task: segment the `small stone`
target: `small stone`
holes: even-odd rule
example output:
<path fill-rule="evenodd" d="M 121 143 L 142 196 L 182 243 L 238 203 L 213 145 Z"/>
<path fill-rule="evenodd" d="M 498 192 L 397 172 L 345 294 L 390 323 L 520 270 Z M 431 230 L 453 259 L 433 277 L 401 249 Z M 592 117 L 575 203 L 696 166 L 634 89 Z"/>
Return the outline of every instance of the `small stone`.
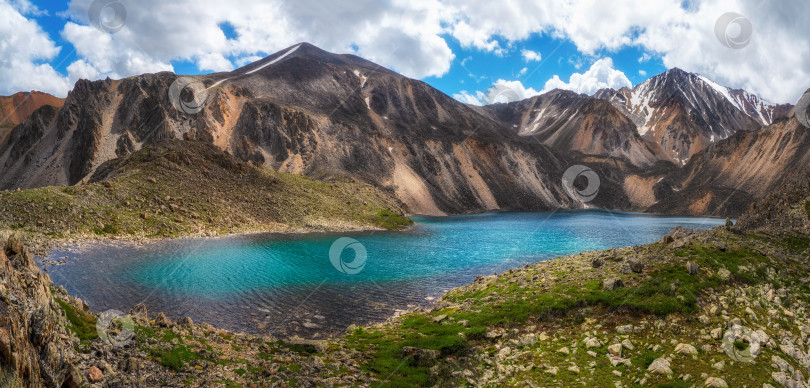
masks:
<path fill-rule="evenodd" d="M 629 339 L 624 339 L 621 344 L 622 344 L 623 347 L 629 350 L 633 350 L 634 349 L 634 345 L 631 343 Z"/>
<path fill-rule="evenodd" d="M 591 337 L 584 339 L 584 343 L 587 348 L 597 348 L 602 346 L 598 339 Z"/>
<path fill-rule="evenodd" d="M 699 354 L 697 350 L 694 346 L 689 344 L 680 343 L 676 346 L 675 351 L 675 353 L 693 355 Z"/>
<path fill-rule="evenodd" d="M 91 366 L 88 371 L 88 376 L 89 380 L 93 383 L 101 381 L 103 378 L 103 374 L 101 370 L 95 366 Z"/>
<path fill-rule="evenodd" d="M 545 373 L 549 374 L 553 376 L 556 376 L 558 372 L 558 367 L 550 367 L 545 370 Z"/>
<path fill-rule="evenodd" d="M 574 373 L 578 374 L 580 371 L 579 367 L 575 365 L 572 365 L 568 367 L 568 370 Z"/>
<path fill-rule="evenodd" d="M 728 384 L 723 379 L 715 377 L 709 377 L 704 383 L 706 387 L 723 388 L 728 388 Z"/>
<path fill-rule="evenodd" d="M 156 325 L 159 326 L 163 327 L 167 327 L 171 326 L 171 321 L 167 318 L 163 312 L 159 312 L 161 313 L 158 313 L 154 320 Z"/>
<path fill-rule="evenodd" d="M 726 281 L 730 279 L 731 273 L 730 271 L 724 268 L 722 268 L 718 270 L 718 275 L 721 279 L 722 280 Z"/>
<path fill-rule="evenodd" d="M 447 318 L 447 315 L 445 314 L 441 314 L 443 315 L 439 315 L 433 318 L 433 322 L 436 323 L 438 323 L 442 321 Z"/>
<path fill-rule="evenodd" d="M 640 333 L 642 328 L 631 325 L 624 325 L 622 326 L 618 326 L 616 327 L 616 331 L 620 334 L 629 334 Z"/>
<path fill-rule="evenodd" d="M 568 355 L 570 354 L 570 350 L 566 347 L 563 347 L 559 349 L 558 348 L 557 352 L 560 353 Z"/>
<path fill-rule="evenodd" d="M 178 321 L 177 324 L 179 327 L 190 330 L 194 328 L 193 320 L 189 317 L 185 317 Z"/>
<path fill-rule="evenodd" d="M 698 264 L 692 261 L 688 261 L 686 264 L 686 269 L 690 275 L 697 275 L 699 271 L 699 267 Z"/>
<path fill-rule="evenodd" d="M 612 355 L 617 357 L 621 357 L 622 353 L 622 345 L 620 344 L 613 344 L 608 347 L 608 352 Z"/>
<path fill-rule="evenodd" d="M 640 273 L 643 271 L 644 265 L 643 263 L 637 260 L 629 260 L 628 263 L 630 270 L 635 273 Z"/>
<path fill-rule="evenodd" d="M 595 258 L 591 263 L 593 268 L 599 268 L 603 266 L 604 262 L 602 259 L 598 258 Z"/>
<path fill-rule="evenodd" d="M 622 376 L 622 372 L 617 370 L 613 370 L 612 373 L 613 374 L 618 377 L 621 377 Z"/>

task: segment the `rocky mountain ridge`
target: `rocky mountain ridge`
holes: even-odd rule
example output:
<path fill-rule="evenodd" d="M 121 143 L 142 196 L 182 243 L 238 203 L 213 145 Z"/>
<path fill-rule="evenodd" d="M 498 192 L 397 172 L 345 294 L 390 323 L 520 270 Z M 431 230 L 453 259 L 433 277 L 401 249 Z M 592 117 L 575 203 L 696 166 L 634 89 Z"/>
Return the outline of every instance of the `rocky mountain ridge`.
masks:
<path fill-rule="evenodd" d="M 619 90 L 603 89 L 597 92 L 594 97 L 607 100 L 634 122 L 640 135 L 659 144 L 669 159 L 684 165 L 691 157 L 711 144 L 727 138 L 736 132 L 756 130 L 786 117 L 792 106 L 788 104 L 777 105 L 767 102 L 752 94 L 740 89 L 735 90 L 722 86 L 702 75 L 691 73 L 676 68 L 655 76 L 631 89 L 623 88 Z"/>
<path fill-rule="evenodd" d="M 735 190 L 731 176 L 745 165 L 729 164 L 729 170 L 716 171 L 686 162 L 702 152 L 699 163 L 727 163 L 732 151 L 715 155 L 711 145 L 738 132 L 758 131 L 764 121 L 779 124 L 793 114 L 781 112 L 788 106 L 772 106 L 744 92 L 721 89 L 704 78 L 675 69 L 651 79 L 634 90 L 600 91 L 594 98 L 558 90 L 522 101 L 481 107 L 464 105 L 422 82 L 409 79 L 356 56 L 331 54 L 303 42 L 232 72 L 185 77 L 169 73 L 147 74 L 121 80 L 79 81 L 60 109 L 45 106 L 12 130 L 5 142 L 0 143 L 0 188 L 11 189 L 84 183 L 106 162 L 169 138 L 206 141 L 242 160 L 265 165 L 273 169 L 328 180 L 352 177 L 394 193 L 411 214 L 449 214 L 498 210 L 540 210 L 590 207 L 677 212 L 689 209 L 688 214 L 738 216 L 749 202 L 762 196 L 763 190 Z M 562 178 L 571 167 L 580 165 L 595 170 L 600 177 L 599 195 L 590 203 L 567 194 Z M 695 171 L 689 182 L 707 181 L 715 171 L 726 188 L 714 194 L 719 200 L 707 202 L 704 195 L 681 195 L 685 181 L 679 178 L 686 167 Z M 800 141 L 783 159 L 800 160 L 808 151 Z M 774 177 L 793 167 L 788 163 L 772 164 Z M 725 198 L 736 194 L 738 206 L 725 206 Z M 778 148 L 760 151 L 775 158 Z M 757 146 L 778 147 L 777 143 L 764 141 Z M 639 126 L 650 130 L 639 134 Z M 675 201 L 690 201 L 674 206 Z"/>

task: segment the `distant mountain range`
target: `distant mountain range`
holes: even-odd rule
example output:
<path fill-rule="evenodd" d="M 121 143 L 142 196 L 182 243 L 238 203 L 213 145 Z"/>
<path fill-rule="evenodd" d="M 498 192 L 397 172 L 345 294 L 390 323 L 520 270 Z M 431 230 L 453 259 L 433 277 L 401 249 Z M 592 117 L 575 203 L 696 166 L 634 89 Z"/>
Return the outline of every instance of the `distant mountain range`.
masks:
<path fill-rule="evenodd" d="M 170 138 L 208 141 L 240 159 L 325 180 L 361 180 L 391 191 L 412 214 L 443 214 L 498 210 L 544 210 L 588 207 L 736 217 L 796 165 L 810 161 L 807 130 L 796 121 L 790 104 L 772 104 L 744 91 L 725 88 L 702 76 L 673 69 L 630 89 L 601 90 L 592 97 L 558 89 L 523 101 L 479 107 L 465 105 L 420 81 L 412 80 L 356 56 L 331 54 L 304 42 L 231 72 L 182 78 L 195 83 L 181 94 L 175 73 L 146 74 L 120 80 L 78 81 L 61 108 L 46 106 L 39 108 L 0 142 L 0 188 L 72 185 L 86 181 L 103 162 L 129 155 L 144 146 Z M 574 165 L 587 165 L 601 177 L 599 193 L 591 203 L 568 196 L 562 182 L 563 173 Z M 199 101 L 190 101 L 187 94 L 194 88 Z"/>
<path fill-rule="evenodd" d="M 685 164 L 691 157 L 711 144 L 727 138 L 740 130 L 755 130 L 786 117 L 793 105 L 787 104 L 776 105 L 765 101 L 741 89 L 734 90 L 721 86 L 705 77 L 675 68 L 665 73 L 655 76 L 632 89 L 624 88 L 619 90 L 603 89 L 597 92 L 594 97 L 607 100 L 634 122 L 640 135 L 659 144 L 666 156 L 677 163 Z"/>

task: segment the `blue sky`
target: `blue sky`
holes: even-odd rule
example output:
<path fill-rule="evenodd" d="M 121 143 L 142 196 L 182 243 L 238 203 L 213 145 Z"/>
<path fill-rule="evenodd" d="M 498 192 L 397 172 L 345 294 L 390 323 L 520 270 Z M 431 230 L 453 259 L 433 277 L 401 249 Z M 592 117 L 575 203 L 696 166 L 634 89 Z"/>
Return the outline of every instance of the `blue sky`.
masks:
<path fill-rule="evenodd" d="M 486 103 L 495 85 L 507 85 L 524 98 L 556 86 L 588 94 L 603 86 L 618 87 L 637 84 L 674 66 L 702 74 L 732 88 L 744 88 L 774 102 L 793 102 L 810 84 L 810 28 L 802 16 L 810 13 L 810 2 L 785 0 L 790 12 L 759 0 L 665 0 L 651 3 L 646 0 L 617 0 L 609 3 L 590 0 L 507 0 L 497 3 L 481 0 L 296 0 L 241 0 L 238 7 L 212 0 L 71 0 L 0 0 L 0 37 L 0 94 L 36 89 L 64 96 L 78 78 L 120 78 L 147 72 L 172 71 L 187 75 L 230 70 L 304 40 L 331 52 L 357 54 L 411 77 L 420 79 L 465 102 Z M 737 14 L 754 26 L 741 48 L 728 48 L 716 33 L 721 14 Z M 104 17 L 110 19 L 110 3 L 118 3 L 125 12 L 125 23 L 114 31 L 103 30 Z M 726 25 L 726 40 L 736 38 L 740 24 Z M 99 3 L 105 7 L 98 20 L 92 20 L 90 9 Z M 523 54 L 527 49 L 535 54 L 530 61 Z"/>

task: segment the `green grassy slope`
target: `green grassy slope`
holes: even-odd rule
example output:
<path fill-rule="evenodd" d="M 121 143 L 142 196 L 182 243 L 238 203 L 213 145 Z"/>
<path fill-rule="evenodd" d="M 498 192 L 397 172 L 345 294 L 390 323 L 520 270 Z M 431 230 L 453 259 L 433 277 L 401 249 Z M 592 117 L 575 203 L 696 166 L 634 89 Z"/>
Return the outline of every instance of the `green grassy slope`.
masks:
<path fill-rule="evenodd" d="M 327 183 L 296 175 L 280 173 L 261 167 L 241 162 L 205 143 L 182 141 L 172 141 L 140 150 L 129 157 L 117 159 L 99 167 L 92 183 L 68 187 L 50 187 L 0 193 L 0 226 L 17 231 L 61 237 L 82 234 L 153 236 L 168 237 L 212 233 L 224 233 L 246 231 L 330 230 L 365 228 L 401 229 L 411 222 L 400 213 L 396 200 L 391 196 L 367 184 L 343 182 Z"/>

